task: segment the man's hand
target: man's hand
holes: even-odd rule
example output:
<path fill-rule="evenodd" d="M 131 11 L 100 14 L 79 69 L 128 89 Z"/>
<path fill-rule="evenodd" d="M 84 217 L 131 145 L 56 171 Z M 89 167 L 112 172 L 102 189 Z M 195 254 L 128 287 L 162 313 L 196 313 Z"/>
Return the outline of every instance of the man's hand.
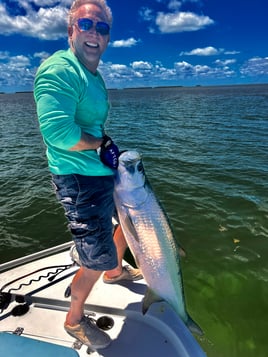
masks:
<path fill-rule="evenodd" d="M 118 168 L 119 160 L 119 151 L 118 147 L 117 147 L 109 136 L 105 135 L 103 138 L 103 141 L 100 147 L 100 158 L 103 163 L 107 166 L 113 169 L 117 169 Z"/>

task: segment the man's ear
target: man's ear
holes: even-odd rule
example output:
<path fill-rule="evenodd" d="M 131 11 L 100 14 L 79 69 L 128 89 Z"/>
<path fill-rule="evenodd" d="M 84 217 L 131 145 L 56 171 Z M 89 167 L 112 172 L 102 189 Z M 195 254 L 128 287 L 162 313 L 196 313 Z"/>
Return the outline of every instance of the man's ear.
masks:
<path fill-rule="evenodd" d="M 68 36 L 71 37 L 73 33 L 73 26 L 68 26 Z"/>

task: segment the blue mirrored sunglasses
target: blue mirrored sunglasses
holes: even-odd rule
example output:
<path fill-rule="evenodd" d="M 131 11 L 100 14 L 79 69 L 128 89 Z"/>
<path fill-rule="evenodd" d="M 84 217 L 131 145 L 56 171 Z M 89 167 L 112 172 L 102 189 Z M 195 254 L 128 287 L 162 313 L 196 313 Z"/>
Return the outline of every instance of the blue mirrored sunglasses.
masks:
<path fill-rule="evenodd" d="M 77 20 L 77 25 L 80 31 L 89 31 L 94 25 L 94 21 L 88 18 L 81 18 Z M 107 23 L 103 22 L 98 22 L 95 24 L 95 28 L 96 32 L 104 36 L 104 35 L 108 35 L 110 31 L 110 27 Z"/>

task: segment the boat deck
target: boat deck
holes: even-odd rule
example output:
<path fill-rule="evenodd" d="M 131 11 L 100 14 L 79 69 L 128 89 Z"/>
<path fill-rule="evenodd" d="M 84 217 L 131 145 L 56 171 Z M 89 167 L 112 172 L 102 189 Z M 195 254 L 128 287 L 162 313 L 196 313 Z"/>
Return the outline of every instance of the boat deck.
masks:
<path fill-rule="evenodd" d="M 166 303 L 156 303 L 151 306 L 147 314 L 143 316 L 141 312 L 141 304 L 146 288 L 145 280 L 115 284 L 104 284 L 101 277 L 97 282 L 86 303 L 86 313 L 96 321 L 110 335 L 112 342 L 110 346 L 105 349 L 95 351 L 80 343 L 66 333 L 63 326 L 70 301 L 70 297 L 65 297 L 65 292 L 71 281 L 78 267 L 74 265 L 61 272 L 50 282 L 49 278 L 57 271 L 56 265 L 72 265 L 69 249 L 44 257 L 40 257 L 34 261 L 30 261 L 12 268 L 15 264 L 0 266 L 1 277 L 0 288 L 19 277 L 30 273 L 44 267 L 51 267 L 5 286 L 2 292 L 11 292 L 13 301 L 0 315 L 0 354 L 11 357 L 21 355 L 29 357 L 34 356 L 42 357 L 42 351 L 49 350 L 49 357 L 70 356 L 92 356 L 117 357 L 132 356 L 141 357 L 145 356 L 186 357 L 204 357 L 205 355 L 195 339 L 180 319 Z M 29 311 L 21 316 L 12 316 L 19 306 L 23 308 L 24 304 L 15 300 L 20 301 L 20 295 L 25 298 L 29 306 Z M 37 347 L 35 341 L 39 341 L 40 353 Z M 35 354 L 31 355 L 31 349 L 35 350 Z M 9 343 L 10 349 L 6 349 Z"/>

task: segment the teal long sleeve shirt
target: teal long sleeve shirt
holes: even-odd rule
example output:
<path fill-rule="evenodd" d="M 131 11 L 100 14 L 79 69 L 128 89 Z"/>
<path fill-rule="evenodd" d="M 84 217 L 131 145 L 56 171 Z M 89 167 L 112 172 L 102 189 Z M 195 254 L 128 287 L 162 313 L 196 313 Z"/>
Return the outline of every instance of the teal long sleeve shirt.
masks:
<path fill-rule="evenodd" d="M 69 150 L 81 140 L 81 130 L 98 138 L 103 136 L 105 122 L 107 118 L 109 107 L 108 94 L 103 79 L 98 71 L 95 76 L 81 64 L 70 49 L 66 51 L 58 51 L 42 63 L 37 72 L 34 87 L 34 95 L 37 107 L 37 113 L 41 131 L 47 150 L 47 155 L 49 168 L 52 173 L 60 175 L 69 174 L 79 174 L 89 176 L 102 176 L 113 175 L 113 171 L 102 163 L 96 150 L 71 151 Z"/>

